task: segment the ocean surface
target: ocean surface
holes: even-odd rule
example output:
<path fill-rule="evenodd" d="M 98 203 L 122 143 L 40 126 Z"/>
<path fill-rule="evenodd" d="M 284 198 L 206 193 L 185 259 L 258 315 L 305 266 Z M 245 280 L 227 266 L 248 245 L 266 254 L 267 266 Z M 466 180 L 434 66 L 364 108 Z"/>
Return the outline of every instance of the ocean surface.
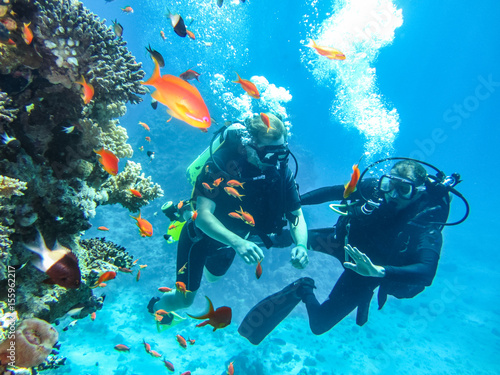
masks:
<path fill-rule="evenodd" d="M 162 105 L 153 111 L 148 94 L 140 105 L 130 105 L 119 123 L 127 129 L 134 152 L 133 160 L 142 164 L 144 172 L 161 185 L 166 195 L 142 209 L 142 216 L 153 223 L 154 236 L 142 239 L 129 212 L 119 205 L 99 207 L 85 238 L 104 236 L 96 228 L 102 225 L 110 228 L 105 238 L 122 245 L 146 267 L 138 283 L 133 276 L 121 274 L 105 288 L 106 302 L 93 323 L 88 317 L 60 335 L 61 355 L 68 357 L 67 365 L 45 374 L 168 374 L 162 361 L 144 352 L 143 339 L 175 365 L 177 374 L 225 374 L 229 362 L 234 362 L 235 374 L 486 374 L 500 374 L 500 251 L 496 240 L 500 223 L 497 210 L 500 127 L 500 1 L 488 0 L 474 2 L 445 0 L 257 1 L 225 1 L 220 9 L 215 0 L 195 1 L 84 0 L 84 5 L 111 24 L 116 18 L 123 27 L 123 37 L 149 77 L 155 67 L 145 48 L 148 44 L 164 56 L 166 64 L 161 73 L 178 75 L 190 68 L 202 74 L 196 84 L 216 122 L 207 134 L 169 117 Z M 445 228 L 441 259 L 433 285 L 413 299 L 399 300 L 391 297 L 380 312 L 373 299 L 368 324 L 358 327 L 352 314 L 330 331 L 318 337 L 310 333 L 306 311 L 302 303 L 260 346 L 253 346 L 237 333 L 238 325 L 252 305 L 296 279 L 308 275 L 316 280 L 318 298 L 323 302 L 343 269 L 337 261 L 323 254 L 311 253 L 308 268 L 302 272 L 289 265 L 289 249 L 267 249 L 263 277 L 256 281 L 253 266 L 247 266 L 238 256 L 225 278 L 211 285 L 204 280 L 195 303 L 188 311 L 195 314 L 206 309 L 205 294 L 218 306 L 233 307 L 233 323 L 213 333 L 210 327 L 195 328 L 196 321 L 189 320 L 159 334 L 146 306 L 160 286 L 173 286 L 175 279 L 176 244 L 168 244 L 163 237 L 170 223 L 160 210 L 163 203 L 189 198 L 191 187 L 185 179 L 185 168 L 209 145 L 213 132 L 227 121 L 240 120 L 251 114 L 269 111 L 280 112 L 291 132 L 288 144 L 300 163 L 297 179 L 301 193 L 320 187 L 348 182 L 353 166 L 363 153 L 369 153 L 360 164 L 361 171 L 371 162 L 390 156 L 412 157 L 431 163 L 448 174 L 458 172 L 464 181 L 456 188 L 470 201 L 470 218 L 460 225 Z M 309 228 L 333 226 L 337 218 L 326 204 L 304 208 Z M 173 32 L 166 10 L 182 15 L 197 39 L 181 38 Z M 309 39 L 341 50 L 348 57 L 343 61 L 328 60 L 307 46 Z M 264 99 L 253 100 L 235 83 L 236 73 L 257 83 Z M 453 200 L 450 221 L 460 220 L 465 210 L 461 200 Z M 183 350 L 176 341 L 176 333 L 197 341 Z M 132 347 L 129 353 L 119 353 L 112 348 L 119 343 Z M 148 133 L 137 122 L 146 122 L 152 130 Z M 124 6 L 132 6 L 134 13 L 122 13 Z M 147 150 L 156 152 L 152 162 L 146 154 Z"/>

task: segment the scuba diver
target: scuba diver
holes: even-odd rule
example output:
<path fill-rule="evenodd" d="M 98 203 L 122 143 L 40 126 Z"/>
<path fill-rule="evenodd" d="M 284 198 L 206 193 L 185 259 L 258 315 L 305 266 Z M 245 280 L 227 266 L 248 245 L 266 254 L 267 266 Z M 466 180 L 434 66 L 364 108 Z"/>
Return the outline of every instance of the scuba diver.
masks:
<path fill-rule="evenodd" d="M 343 200 L 342 204 L 331 204 L 330 208 L 341 215 L 334 227 L 309 231 L 308 249 L 333 255 L 343 263 L 345 269 L 336 282 L 326 301 L 320 303 L 314 294 L 315 284 L 312 278 L 302 278 L 260 302 L 247 314 L 239 328 L 239 333 L 255 345 L 259 344 L 295 307 L 301 300 L 306 305 L 311 331 L 317 335 L 327 332 L 357 308 L 356 323 L 361 326 L 367 322 L 369 307 L 375 288 L 379 287 L 378 296 L 379 310 L 383 307 L 389 295 L 399 298 L 412 298 L 430 286 L 435 276 L 442 246 L 442 230 L 445 225 L 455 225 L 464 221 L 469 214 L 469 206 L 466 199 L 453 187 L 461 181 L 458 174 L 447 176 L 430 164 L 407 158 L 387 158 L 371 164 L 360 176 L 356 191 L 348 196 L 350 202 L 344 199 L 345 191 L 342 185 L 321 188 L 302 195 L 301 205 L 321 204 L 328 201 Z M 453 223 L 446 223 L 449 214 L 451 193 L 460 198 L 465 203 L 466 213 L 462 219 Z M 366 173 L 379 163 L 398 160 L 388 173 L 378 178 L 362 178 Z M 289 237 L 284 233 L 275 239 L 274 247 L 289 247 Z M 428 175 L 423 164 L 437 171 L 437 176 Z"/>
<path fill-rule="evenodd" d="M 186 204 L 178 205 L 180 212 L 171 212 L 171 204 L 163 210 L 170 218 L 183 220 L 180 216 L 188 217 L 180 232 L 177 253 L 176 291 L 151 300 L 148 306 L 150 312 L 161 309 L 172 311 L 188 307 L 192 304 L 204 273 L 208 281 L 215 281 L 226 273 L 237 254 L 248 264 L 261 262 L 264 257 L 263 250 L 248 237 L 258 235 L 268 248 L 272 243 L 268 236 L 272 233 L 279 233 L 288 221 L 291 234 L 296 245 L 291 252 L 292 266 L 301 269 L 308 265 L 307 244 L 307 227 L 303 217 L 294 176 L 288 166 L 289 151 L 286 143 L 287 131 L 281 120 L 269 113 L 270 124 L 266 125 L 258 115 L 248 120 L 245 125 L 234 124 L 224 129 L 222 134 L 224 141 L 215 149 L 213 140 L 209 148 L 210 157 L 201 155 L 188 170 L 188 179 L 195 181 L 191 202 L 196 208 L 196 214 L 185 210 Z"/>

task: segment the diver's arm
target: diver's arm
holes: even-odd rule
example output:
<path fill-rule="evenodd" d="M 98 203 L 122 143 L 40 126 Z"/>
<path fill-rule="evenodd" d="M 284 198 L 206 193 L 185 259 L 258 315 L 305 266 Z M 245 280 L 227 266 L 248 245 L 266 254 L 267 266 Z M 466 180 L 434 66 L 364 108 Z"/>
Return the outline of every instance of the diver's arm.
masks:
<path fill-rule="evenodd" d="M 291 254 L 291 259 L 292 265 L 296 268 L 301 269 L 306 267 L 309 261 L 307 251 L 308 236 L 307 227 L 301 208 L 292 212 L 292 214 L 296 219 L 295 224 L 289 221 L 290 227 L 290 232 L 292 236 L 294 242 L 296 246 L 292 249 Z"/>
<path fill-rule="evenodd" d="M 197 227 L 210 237 L 226 245 L 230 246 L 248 263 L 255 263 L 262 260 L 264 256 L 262 250 L 255 244 L 242 238 L 229 230 L 221 223 L 213 213 L 214 213 L 216 206 L 215 202 L 203 196 L 198 196 L 197 201 L 197 209 L 198 215 L 195 222 Z"/>
<path fill-rule="evenodd" d="M 312 205 L 319 204 L 331 201 L 339 200 L 343 199 L 344 186 L 340 185 L 335 185 L 337 186 L 332 186 L 320 188 L 306 193 L 300 196 L 302 205 Z"/>

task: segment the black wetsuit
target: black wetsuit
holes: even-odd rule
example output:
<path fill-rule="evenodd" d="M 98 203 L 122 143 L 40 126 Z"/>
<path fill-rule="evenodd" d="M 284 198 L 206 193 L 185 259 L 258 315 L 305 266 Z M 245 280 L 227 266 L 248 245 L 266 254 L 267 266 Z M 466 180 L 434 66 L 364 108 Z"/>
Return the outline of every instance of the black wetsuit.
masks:
<path fill-rule="evenodd" d="M 223 146 L 212 156 L 216 163 L 210 160 L 204 167 L 197 179 L 193 196 L 194 201 L 199 196 L 205 197 L 215 202 L 216 206 L 214 215 L 227 229 L 245 239 L 249 235 L 258 235 L 264 238 L 267 234 L 280 232 L 286 222 L 282 217 L 300 208 L 300 199 L 292 173 L 284 162 L 280 168 L 269 168 L 264 173 L 258 168 L 248 162 L 244 148 Z M 195 222 L 189 221 L 184 227 L 180 236 L 177 253 L 177 270 L 187 264 L 186 272 L 177 276 L 177 280 L 185 283 L 188 290 L 195 291 L 199 288 L 204 266 L 212 275 L 221 276 L 225 274 L 231 265 L 236 253 L 234 249 L 206 235 L 196 227 Z M 230 213 L 242 209 L 254 216 L 255 226 L 250 225 L 240 219 L 229 216 Z M 241 199 L 230 195 L 224 190 L 231 179 L 244 183 L 242 187 L 234 187 L 238 193 L 242 195 Z M 213 182 L 220 178 L 224 179 L 216 188 Z M 207 189 L 202 183 L 208 184 L 213 190 Z"/>
<path fill-rule="evenodd" d="M 336 256 L 341 262 L 345 261 L 344 245 L 347 237 L 347 243 L 365 253 L 374 264 L 385 267 L 385 277 L 381 278 L 362 276 L 351 270 L 345 269 L 333 288 L 327 300 L 320 304 L 313 293 L 307 294 L 304 299 L 307 308 L 311 330 L 316 334 L 321 334 L 329 330 L 357 307 L 357 324 L 362 325 L 367 321 L 369 304 L 375 288 L 380 285 L 378 296 L 379 310 L 384 304 L 389 294 L 399 298 L 412 298 L 431 284 L 436 272 L 442 244 L 442 226 L 431 222 L 446 222 L 449 211 L 449 197 L 432 197 L 427 191 L 420 199 L 396 214 L 388 204 L 384 203 L 370 215 L 360 214 L 349 217 L 341 215 L 335 227 L 309 231 L 309 248 Z M 301 196 L 302 205 L 320 204 L 329 201 L 342 200 L 344 187 L 340 185 L 318 189 Z M 377 198 L 372 180 L 364 185 L 364 191 L 372 192 L 371 198 Z M 356 191 L 350 198 L 355 199 L 360 196 Z"/>

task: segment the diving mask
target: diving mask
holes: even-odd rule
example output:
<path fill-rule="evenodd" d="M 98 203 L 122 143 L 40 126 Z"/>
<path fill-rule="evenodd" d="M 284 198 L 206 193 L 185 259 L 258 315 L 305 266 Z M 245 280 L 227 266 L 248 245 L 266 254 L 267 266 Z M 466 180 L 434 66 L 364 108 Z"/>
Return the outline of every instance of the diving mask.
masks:
<path fill-rule="evenodd" d="M 384 175 L 380 178 L 378 187 L 381 192 L 388 194 L 392 198 L 396 198 L 396 196 L 406 200 L 412 199 L 418 191 L 425 191 L 426 189 L 424 185 L 416 186 L 416 184 L 411 180 L 391 175 Z"/>
<path fill-rule="evenodd" d="M 290 152 L 286 144 L 280 145 L 270 145 L 266 146 L 258 147 L 254 145 L 248 145 L 255 150 L 260 161 L 264 164 L 275 165 L 279 162 L 283 162 L 286 161 L 290 153 Z"/>

